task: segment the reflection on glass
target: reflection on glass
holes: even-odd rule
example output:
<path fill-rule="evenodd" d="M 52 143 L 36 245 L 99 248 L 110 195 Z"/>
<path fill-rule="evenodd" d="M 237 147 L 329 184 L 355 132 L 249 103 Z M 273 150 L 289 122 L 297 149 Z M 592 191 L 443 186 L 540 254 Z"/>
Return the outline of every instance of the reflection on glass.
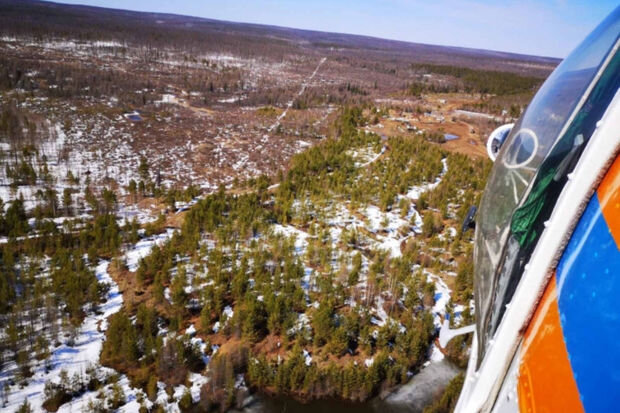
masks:
<path fill-rule="evenodd" d="M 583 106 L 585 99 L 598 80 L 597 76 L 617 42 L 620 31 L 620 6 L 588 36 L 584 41 L 547 79 L 513 129 L 500 150 L 481 202 L 475 243 L 477 336 L 480 343 L 478 360 L 481 361 L 486 350 L 489 337 L 494 333 L 504 311 L 504 305 L 510 300 L 537 235 L 531 231 L 532 222 L 519 221 L 515 224 L 514 214 L 518 208 L 523 217 L 537 220 L 542 208 L 548 208 L 549 198 L 544 192 L 555 178 L 557 167 L 567 157 L 577 154 L 573 141 L 578 132 L 570 128 L 572 122 L 592 122 L 595 114 L 590 112 L 591 108 Z M 548 177 L 540 175 L 541 166 L 548 157 L 554 157 L 548 170 L 554 172 Z M 566 131 L 571 132 L 570 142 L 554 152 L 552 150 Z M 595 97 L 599 106 L 611 98 L 606 91 Z M 514 234 L 520 225 L 528 229 L 522 234 Z M 533 182 L 537 182 L 538 193 L 532 193 Z M 611 83 L 606 88 L 611 90 L 614 86 L 614 79 L 606 79 Z M 582 133 L 580 141 L 587 140 L 591 135 Z M 557 183 L 553 191 L 559 191 Z M 581 116 L 576 116 L 581 109 Z"/>

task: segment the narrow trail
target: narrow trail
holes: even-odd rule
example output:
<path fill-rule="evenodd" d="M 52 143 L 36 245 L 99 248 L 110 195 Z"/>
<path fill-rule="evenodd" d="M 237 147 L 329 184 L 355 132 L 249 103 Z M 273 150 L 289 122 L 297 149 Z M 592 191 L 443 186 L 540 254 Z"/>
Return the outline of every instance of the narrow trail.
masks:
<path fill-rule="evenodd" d="M 387 145 L 383 145 L 379 153 L 377 154 L 371 159 L 364 163 L 360 165 L 360 168 L 363 168 L 368 167 L 377 161 L 378 161 L 381 156 L 387 151 L 388 147 Z"/>
<path fill-rule="evenodd" d="M 321 66 L 326 62 L 327 58 L 323 57 L 318 64 L 314 71 L 302 84 L 300 90 L 295 97 L 288 102 L 286 108 L 277 118 L 275 123 L 268 128 L 268 132 L 273 132 L 276 128 L 280 126 L 281 122 L 286 116 L 289 110 L 295 102 L 295 99 L 301 97 L 309 84 L 314 78 L 317 74 Z M 263 137 L 263 141 L 266 141 L 267 137 Z"/>

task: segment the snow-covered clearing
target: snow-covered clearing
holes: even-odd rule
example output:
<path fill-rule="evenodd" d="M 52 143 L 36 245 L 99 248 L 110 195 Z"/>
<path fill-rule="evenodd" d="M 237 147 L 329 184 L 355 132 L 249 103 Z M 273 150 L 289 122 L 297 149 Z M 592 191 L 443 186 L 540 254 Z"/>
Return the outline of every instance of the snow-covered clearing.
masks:
<path fill-rule="evenodd" d="M 435 326 L 439 328 L 441 327 L 442 319 L 446 317 L 446 307 L 451 297 L 451 291 L 444 281 L 438 276 L 426 270 L 423 271 L 427 277 L 428 282 L 433 282 L 435 285 L 435 303 L 432 310 Z"/>
<path fill-rule="evenodd" d="M 28 384 L 22 388 L 15 386 L 9 387 L 7 411 L 14 411 L 26 398 L 35 411 L 43 411 L 42 407 L 45 397 L 43 391 L 47 381 L 57 382 L 61 371 L 66 371 L 71 378 L 75 373 L 83 375 L 89 367 L 94 367 L 100 378 L 114 374 L 115 370 L 99 366 L 98 363 L 107 327 L 107 318 L 121 309 L 123 299 L 118 286 L 107 272 L 109 261 L 102 260 L 95 268 L 96 278 L 102 283 L 108 284 L 110 288 L 105 302 L 99 306 L 97 313 L 90 312 L 79 328 L 73 344 L 69 342 L 69 338 L 64 336 L 62 344 L 54 349 L 49 360 L 51 369 L 46 372 L 44 363 L 39 363 L 34 369 L 34 375 L 28 380 Z M 155 245 L 160 245 L 172 236 L 174 230 L 169 230 L 165 233 L 141 240 L 126 251 L 125 258 L 131 271 L 136 271 L 140 258 L 147 256 Z M 143 392 L 131 387 L 127 378 L 123 374 L 118 382 L 127 398 L 127 403 L 118 410 L 124 412 L 137 412 L 139 408 L 137 401 L 137 394 Z M 96 392 L 87 392 L 60 407 L 59 412 L 87 411 L 88 401 L 95 400 Z M 0 375 L 0 385 L 11 379 L 15 374 L 17 367 L 13 362 Z M 199 387 L 191 389 L 192 394 L 199 392 Z M 110 384 L 103 391 L 109 391 Z"/>
<path fill-rule="evenodd" d="M 131 272 L 135 272 L 138 268 L 140 260 L 150 255 L 151 251 L 155 245 L 160 246 L 174 234 L 174 229 L 169 228 L 165 233 L 159 234 L 140 240 L 126 252 L 125 257 L 127 267 Z"/>
<path fill-rule="evenodd" d="M 106 318 L 120 310 L 123 300 L 117 285 L 107 272 L 109 261 L 101 261 L 96 268 L 96 275 L 99 282 L 110 284 L 107 300 L 100 307 L 100 314 L 90 314 L 84 319 L 72 346 L 67 338 L 62 344 L 54 349 L 50 359 L 51 368 L 47 373 L 42 363 L 34 369 L 34 374 L 28 381 L 28 385 L 22 388 L 11 387 L 8 396 L 8 405 L 4 408 L 8 411 L 15 410 L 26 398 L 35 411 L 42 411 L 42 404 L 44 400 L 44 387 L 46 381 L 57 381 L 61 370 L 65 370 L 71 378 L 75 373 L 84 374 L 87 368 L 97 365 L 103 342 L 105 338 L 104 332 L 107 327 Z M 0 374 L 0 382 L 4 383 L 15 374 L 16 365 L 12 364 Z M 61 411 L 70 411 L 73 404 L 80 404 L 81 399 L 62 407 Z M 98 373 L 112 372 L 112 370 L 98 367 Z M 131 396 L 131 389 L 126 388 L 126 395 Z"/>
<path fill-rule="evenodd" d="M 448 172 L 447 158 L 442 159 L 443 169 L 440 175 L 436 178 L 435 182 L 422 185 L 418 186 L 414 186 L 410 188 L 405 197 L 415 200 L 419 199 L 420 195 L 423 193 L 433 189 L 437 187 L 441 181 L 442 177 Z"/>
<path fill-rule="evenodd" d="M 274 224 L 273 229 L 274 233 L 283 235 L 288 238 L 295 237 L 295 245 L 296 252 L 299 256 L 304 253 L 307 247 L 308 243 L 307 238 L 311 236 L 307 233 L 292 226 L 288 225 Z"/>
<path fill-rule="evenodd" d="M 381 148 L 380 152 L 370 159 L 364 163 L 361 164 L 360 167 L 366 167 L 377 161 L 385 152 L 386 151 L 386 147 L 385 145 Z"/>

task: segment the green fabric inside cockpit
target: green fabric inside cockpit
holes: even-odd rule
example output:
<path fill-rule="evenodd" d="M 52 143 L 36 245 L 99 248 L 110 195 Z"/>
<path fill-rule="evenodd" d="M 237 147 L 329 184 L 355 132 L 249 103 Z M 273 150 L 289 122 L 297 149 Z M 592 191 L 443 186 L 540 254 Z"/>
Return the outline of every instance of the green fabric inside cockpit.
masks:
<path fill-rule="evenodd" d="M 566 181 L 567 174 L 572 171 L 584 147 L 596 128 L 596 124 L 602 117 L 607 106 L 620 87 L 620 54 L 616 53 L 607 69 L 591 93 L 582 109 L 577 115 L 564 135 L 557 143 L 549 155 L 542 163 L 536 176 L 532 189 L 524 203 L 514 211 L 511 221 L 511 231 L 521 248 L 528 250 L 535 244 L 541 234 L 544 223 L 548 218 Z M 579 137 L 583 138 L 580 142 Z"/>

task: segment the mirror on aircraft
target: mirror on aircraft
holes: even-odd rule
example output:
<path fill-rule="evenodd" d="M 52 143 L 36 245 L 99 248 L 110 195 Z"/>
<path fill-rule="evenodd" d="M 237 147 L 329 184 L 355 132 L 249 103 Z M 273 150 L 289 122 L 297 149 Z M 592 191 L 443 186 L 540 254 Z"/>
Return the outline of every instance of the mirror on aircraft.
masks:
<path fill-rule="evenodd" d="M 494 162 L 504 142 L 515 124 L 512 123 L 501 126 L 494 130 L 490 135 L 487 142 L 487 150 L 489 158 Z"/>

